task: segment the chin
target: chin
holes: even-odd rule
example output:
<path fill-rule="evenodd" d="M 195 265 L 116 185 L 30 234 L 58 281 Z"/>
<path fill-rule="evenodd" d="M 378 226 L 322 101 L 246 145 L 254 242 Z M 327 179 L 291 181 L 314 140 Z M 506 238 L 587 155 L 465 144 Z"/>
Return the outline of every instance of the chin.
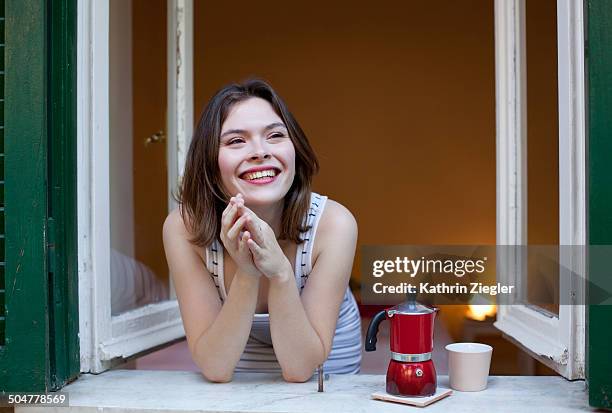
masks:
<path fill-rule="evenodd" d="M 248 191 L 242 192 L 245 200 L 245 204 L 247 207 L 254 206 L 262 206 L 275 204 L 283 200 L 287 192 L 271 191 Z"/>
<path fill-rule="evenodd" d="M 270 185 L 263 185 L 259 186 L 246 184 L 247 185 L 240 185 L 237 192 L 241 192 L 244 198 L 247 207 L 250 205 L 257 206 L 261 206 L 275 204 L 284 199 L 290 188 L 290 186 L 282 184 L 280 182 Z"/>

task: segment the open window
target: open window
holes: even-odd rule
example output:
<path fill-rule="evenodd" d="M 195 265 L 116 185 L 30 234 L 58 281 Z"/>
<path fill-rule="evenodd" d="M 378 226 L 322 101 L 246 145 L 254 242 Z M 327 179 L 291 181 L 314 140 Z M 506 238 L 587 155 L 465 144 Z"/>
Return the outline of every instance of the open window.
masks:
<path fill-rule="evenodd" d="M 167 213 L 176 206 L 171 194 L 177 188 L 191 136 L 193 123 L 192 38 L 192 0 L 80 0 L 78 8 L 78 235 L 80 343 L 82 372 L 101 372 L 111 367 L 115 362 L 163 345 L 184 335 L 178 304 L 171 284 L 162 243 L 162 226 Z"/>
<path fill-rule="evenodd" d="M 549 123 L 558 120 L 558 138 L 542 145 L 554 159 L 544 166 L 558 173 L 552 192 L 555 197 L 547 212 L 556 220 L 556 236 L 540 238 L 548 244 L 552 238 L 559 247 L 557 275 L 552 290 L 558 292 L 555 302 L 548 306 L 536 306 L 521 296 L 515 305 L 500 305 L 495 326 L 536 358 L 568 379 L 585 378 L 585 322 L 584 289 L 579 281 L 585 277 L 585 260 L 580 247 L 586 245 L 586 159 L 583 0 L 550 0 L 539 4 L 549 3 L 549 18 L 557 17 L 550 27 L 556 31 L 556 59 L 549 74 L 555 87 L 557 100 L 554 116 L 547 116 Z M 530 136 L 530 124 L 536 111 L 547 113 L 539 101 L 534 111 L 530 110 L 530 55 L 530 28 L 528 23 L 531 11 L 524 0 L 495 0 L 497 136 L 497 246 L 507 249 L 498 262 L 498 277 L 500 282 L 517 286 L 517 292 L 525 291 L 533 280 L 528 276 L 526 249 L 509 249 L 505 246 L 530 245 L 529 218 L 535 221 L 538 207 L 529 202 L 530 185 L 536 185 L 529 173 L 529 157 L 537 132 Z M 532 78 L 531 87 L 541 87 Z M 541 48 L 534 53 L 545 54 L 546 50 Z"/>

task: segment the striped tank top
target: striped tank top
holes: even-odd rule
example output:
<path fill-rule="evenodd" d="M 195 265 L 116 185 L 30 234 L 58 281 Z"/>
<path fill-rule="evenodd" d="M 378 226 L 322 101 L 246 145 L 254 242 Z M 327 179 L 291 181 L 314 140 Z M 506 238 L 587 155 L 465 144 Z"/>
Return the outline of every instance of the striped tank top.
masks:
<path fill-rule="evenodd" d="M 340 309 L 331 351 L 324 365 L 324 373 L 347 374 L 354 374 L 359 372 L 361 360 L 361 323 L 357 305 L 354 296 L 347 286 Z M 280 373 L 281 369 L 274 352 L 271 336 L 269 314 L 265 313 L 259 314 L 254 314 L 251 331 L 244 351 L 236 367 L 235 372 L 251 372 Z M 297 246 L 294 272 L 296 283 L 301 294 L 312 270 L 312 258 L 314 241 L 318 224 L 328 197 L 312 193 L 307 222 L 309 230 L 301 234 L 302 243 Z M 225 300 L 227 296 L 225 289 L 223 263 L 223 244 L 216 239 L 212 245 L 206 248 L 206 266 L 212 277 L 219 294 L 221 301 Z"/>

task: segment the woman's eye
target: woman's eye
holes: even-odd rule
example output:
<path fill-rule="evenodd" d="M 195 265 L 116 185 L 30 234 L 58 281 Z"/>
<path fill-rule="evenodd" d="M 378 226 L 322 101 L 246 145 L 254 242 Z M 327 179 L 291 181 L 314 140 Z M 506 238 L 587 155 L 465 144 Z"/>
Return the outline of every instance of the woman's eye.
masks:
<path fill-rule="evenodd" d="M 274 133 L 273 132 L 270 136 L 269 134 L 269 138 L 284 138 L 286 135 L 282 133 L 278 132 Z"/>
<path fill-rule="evenodd" d="M 231 138 L 231 139 L 227 141 L 227 142 L 228 145 L 232 145 L 237 143 L 241 143 L 245 141 L 241 138 Z"/>

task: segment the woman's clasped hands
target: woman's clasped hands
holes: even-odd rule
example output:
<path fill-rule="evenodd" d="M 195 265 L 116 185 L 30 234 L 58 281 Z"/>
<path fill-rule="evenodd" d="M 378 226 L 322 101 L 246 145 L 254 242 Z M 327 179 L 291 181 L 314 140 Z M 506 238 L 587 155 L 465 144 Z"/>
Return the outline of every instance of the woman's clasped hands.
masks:
<path fill-rule="evenodd" d="M 222 215 L 220 237 L 225 248 L 241 270 L 248 275 L 257 276 L 263 275 L 271 279 L 283 278 L 287 273 L 292 271 L 290 262 L 283 252 L 277 240 L 274 232 L 267 222 L 260 218 L 244 204 L 244 199 L 240 193 L 231 198 L 229 203 Z"/>

